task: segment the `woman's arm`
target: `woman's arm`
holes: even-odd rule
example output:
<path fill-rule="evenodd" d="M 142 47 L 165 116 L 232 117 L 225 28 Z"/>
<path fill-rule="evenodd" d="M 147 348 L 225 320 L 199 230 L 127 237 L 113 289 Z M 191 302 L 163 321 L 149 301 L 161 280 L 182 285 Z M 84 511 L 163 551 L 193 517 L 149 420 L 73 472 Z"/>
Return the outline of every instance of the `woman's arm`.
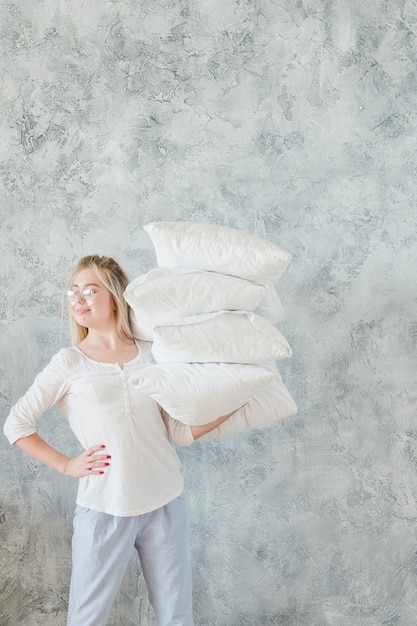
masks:
<path fill-rule="evenodd" d="M 68 392 L 69 386 L 68 368 L 66 367 L 65 356 L 65 350 L 63 350 L 54 355 L 48 365 L 38 374 L 32 384 L 24 395 L 12 407 L 3 427 L 4 434 L 8 439 L 10 444 L 14 444 L 19 439 L 28 437 L 36 432 L 37 423 L 40 417 L 55 404 Z"/>
<path fill-rule="evenodd" d="M 61 350 L 37 376 L 29 389 L 17 402 L 12 408 L 4 426 L 4 432 L 10 443 L 16 445 L 35 459 L 64 474 L 79 478 L 90 475 L 104 474 L 104 468 L 108 466 L 108 456 L 103 454 L 105 445 L 93 446 L 75 458 L 71 458 L 60 452 L 45 442 L 36 431 L 37 422 L 41 415 L 61 399 L 69 389 L 68 365 L 68 354 L 66 350 Z M 100 450 L 102 454 L 97 454 Z"/>
<path fill-rule="evenodd" d="M 191 430 L 194 440 L 196 440 L 209 432 L 210 432 L 216 428 L 221 424 L 226 421 L 226 420 L 237 411 L 234 411 L 230 413 L 220 417 L 213 421 L 202 425 L 195 426 L 191 426 Z"/>
<path fill-rule="evenodd" d="M 162 417 L 170 437 L 177 445 L 184 446 L 191 445 L 196 440 L 206 434 L 214 430 L 236 412 L 235 411 L 220 417 L 213 421 L 200 425 L 195 425 L 191 426 L 173 418 L 164 410 L 160 408 Z"/>
<path fill-rule="evenodd" d="M 19 439 L 14 443 L 25 452 L 40 462 L 64 474 L 77 478 L 93 475 L 102 475 L 105 469 L 109 464 L 110 456 L 96 453 L 104 451 L 105 445 L 97 445 L 90 448 L 85 451 L 79 456 L 75 458 L 70 458 L 57 450 L 48 444 L 36 433 Z"/>

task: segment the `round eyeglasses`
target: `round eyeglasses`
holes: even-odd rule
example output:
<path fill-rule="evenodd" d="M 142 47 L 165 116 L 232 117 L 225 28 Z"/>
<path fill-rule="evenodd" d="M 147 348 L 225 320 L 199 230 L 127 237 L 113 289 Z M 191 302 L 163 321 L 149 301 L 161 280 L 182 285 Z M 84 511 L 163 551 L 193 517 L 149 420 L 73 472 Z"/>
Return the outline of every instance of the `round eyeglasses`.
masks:
<path fill-rule="evenodd" d="M 96 296 L 99 292 L 95 292 L 89 288 L 84 290 L 75 292 L 71 290 L 67 291 L 67 296 L 70 303 L 74 306 L 79 299 L 83 302 L 89 306 L 93 304 Z"/>

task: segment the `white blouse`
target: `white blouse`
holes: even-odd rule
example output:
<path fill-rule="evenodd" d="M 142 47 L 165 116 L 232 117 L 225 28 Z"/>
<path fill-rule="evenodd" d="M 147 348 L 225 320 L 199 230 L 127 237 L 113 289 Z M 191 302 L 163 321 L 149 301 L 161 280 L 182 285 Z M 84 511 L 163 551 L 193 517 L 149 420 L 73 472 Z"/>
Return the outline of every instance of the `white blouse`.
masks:
<path fill-rule="evenodd" d="M 18 439 L 35 433 L 37 421 L 43 413 L 57 403 L 83 448 L 103 444 L 107 447 L 103 452 L 111 456 L 110 465 L 103 474 L 80 478 L 76 504 L 81 506 L 117 516 L 133 516 L 152 511 L 168 503 L 181 493 L 184 485 L 179 460 L 171 440 L 180 445 L 189 445 L 194 441 L 190 427 L 172 418 L 163 411 L 156 402 L 131 384 L 136 372 L 154 362 L 152 356 L 149 343 L 137 341 L 139 353 L 133 360 L 125 364 L 123 369 L 117 364 L 96 362 L 85 355 L 76 347 L 66 348 L 59 351 L 36 379 L 25 395 L 13 407 L 5 423 L 4 433 L 12 445 Z"/>

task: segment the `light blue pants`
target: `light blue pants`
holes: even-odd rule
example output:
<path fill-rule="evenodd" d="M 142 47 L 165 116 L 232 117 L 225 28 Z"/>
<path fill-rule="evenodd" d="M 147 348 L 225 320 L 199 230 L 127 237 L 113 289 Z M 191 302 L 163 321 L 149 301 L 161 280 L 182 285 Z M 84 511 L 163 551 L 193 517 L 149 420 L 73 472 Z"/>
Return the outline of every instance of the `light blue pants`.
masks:
<path fill-rule="evenodd" d="M 184 497 L 180 496 L 160 509 L 146 514 L 133 517 L 117 517 L 77 506 L 74 522 L 73 549 L 73 564 L 67 626 L 105 626 L 116 595 L 127 568 L 133 546 L 137 550 L 150 599 L 156 615 L 158 626 L 193 626 L 192 603 L 192 590 L 189 527 L 187 504 Z"/>

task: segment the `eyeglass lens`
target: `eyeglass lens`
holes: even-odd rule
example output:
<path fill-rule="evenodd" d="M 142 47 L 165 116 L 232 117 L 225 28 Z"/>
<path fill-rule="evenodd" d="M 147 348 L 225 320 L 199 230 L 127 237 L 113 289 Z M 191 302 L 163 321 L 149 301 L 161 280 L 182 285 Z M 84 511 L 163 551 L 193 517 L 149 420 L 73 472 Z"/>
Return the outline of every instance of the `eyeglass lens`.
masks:
<path fill-rule="evenodd" d="M 96 293 L 91 290 L 84 290 L 80 292 L 68 291 L 67 294 L 69 301 L 73 304 L 75 304 L 79 298 L 83 301 L 88 305 L 91 305 L 94 301 Z"/>

